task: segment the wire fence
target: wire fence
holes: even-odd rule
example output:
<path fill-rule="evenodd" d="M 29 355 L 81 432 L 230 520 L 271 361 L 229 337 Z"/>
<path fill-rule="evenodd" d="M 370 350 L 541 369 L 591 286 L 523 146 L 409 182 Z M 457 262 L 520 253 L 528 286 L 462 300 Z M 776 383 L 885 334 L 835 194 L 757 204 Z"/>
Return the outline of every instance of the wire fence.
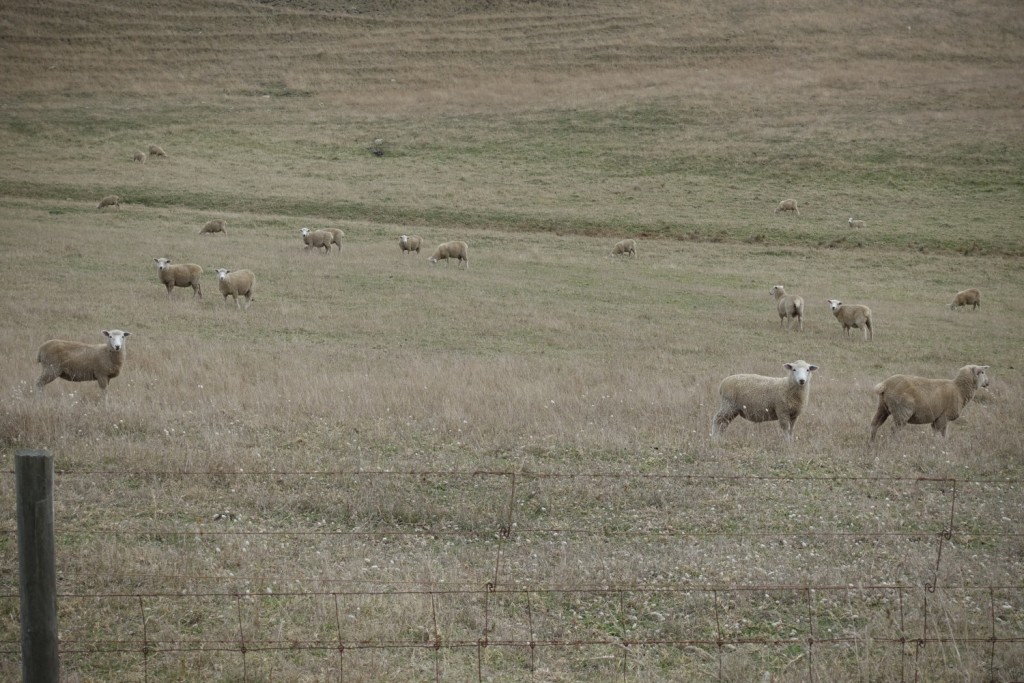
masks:
<path fill-rule="evenodd" d="M 838 680 L 839 669 L 888 680 L 1024 680 L 1024 603 L 1021 481 L 882 477 L 791 477 L 488 471 L 310 471 L 278 472 L 72 471 L 58 473 L 58 492 L 75 496 L 76 509 L 90 509 L 81 519 L 58 518 L 62 667 L 107 670 L 107 679 L 164 680 L 203 670 L 243 681 L 298 677 L 345 681 L 404 678 L 410 680 L 678 680 L 681 671 L 694 680 Z M 338 507 L 338 517 L 315 528 L 297 528 L 292 517 L 272 528 L 275 510 L 253 512 L 253 491 L 274 489 L 266 498 L 289 500 L 312 485 L 332 492 L 323 505 Z M 131 482 L 146 504 L 102 512 L 83 504 L 83 494 L 113 480 Z M 191 480 L 233 492 L 216 504 L 171 493 Z M 62 561 L 80 550 L 109 552 L 117 570 L 91 571 L 88 563 Z M 180 563 L 145 567 L 130 551 L 139 546 L 166 548 Z M 227 545 L 260 545 L 252 557 L 215 562 Z M 6 628 L 0 654 L 9 664 L 18 660 L 19 642 Z M 17 613 L 17 590 L 0 593 L 6 614 Z M 856 491 L 854 504 L 830 516 L 828 510 Z M 388 573 L 377 566 L 409 558 L 404 570 Z M 6 567 L 18 563 L 9 542 L 1 559 Z M 324 551 L 333 557 L 326 565 L 310 560 Z M 751 514 L 774 502 L 772 516 Z"/>

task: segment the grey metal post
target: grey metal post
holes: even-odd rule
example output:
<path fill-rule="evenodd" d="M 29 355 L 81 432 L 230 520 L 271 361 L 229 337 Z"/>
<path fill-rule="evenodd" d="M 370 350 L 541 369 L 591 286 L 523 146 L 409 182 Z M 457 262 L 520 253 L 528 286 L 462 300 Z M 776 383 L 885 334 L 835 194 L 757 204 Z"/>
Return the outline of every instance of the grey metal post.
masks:
<path fill-rule="evenodd" d="M 15 466 L 22 648 L 23 683 L 57 683 L 59 676 L 53 493 L 53 459 L 50 453 L 40 450 L 21 450 L 15 454 Z"/>

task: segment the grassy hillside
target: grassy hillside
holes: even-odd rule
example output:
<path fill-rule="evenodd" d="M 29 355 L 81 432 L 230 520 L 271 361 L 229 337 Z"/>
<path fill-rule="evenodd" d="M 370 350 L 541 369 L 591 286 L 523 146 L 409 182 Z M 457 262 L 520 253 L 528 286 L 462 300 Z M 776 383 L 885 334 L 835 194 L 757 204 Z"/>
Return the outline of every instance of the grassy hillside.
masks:
<path fill-rule="evenodd" d="M 44 447 L 56 454 L 62 672 L 67 680 L 763 680 L 1015 680 L 1023 677 L 1021 336 L 1024 19 L 1015 2 L 909 4 L 614 2 L 309 2 L 6 3 L 0 13 L 0 320 L 0 499 L 12 501 L 14 451 Z M 965 363 L 989 364 L 991 380 L 941 439 L 921 425 L 866 443 L 878 382 L 896 372 L 947 378 Z M 820 366 L 791 444 L 771 425 L 736 421 L 718 441 L 707 437 L 721 379 L 735 371 L 782 375 L 782 363 L 802 358 Z M 130 329 L 127 364 L 103 400 L 95 384 L 54 383 L 35 393 L 37 347 L 55 337 L 99 343 L 108 328 Z M 0 679 L 20 669 L 14 512 L 0 526 Z M 256 302 L 245 312 L 223 302 L 212 273 L 219 266 L 256 272 Z M 169 299 L 156 278 L 155 257 L 203 266 L 203 298 L 178 288 Z M 875 339 L 844 338 L 826 299 L 869 304 L 875 315 Z M 782 331 L 768 289 L 778 282 L 807 300 L 804 332 Z M 345 248 L 326 256 L 302 249 L 300 226 L 344 228 Z M 435 246 L 452 238 L 470 243 L 469 269 L 426 261 Z M 980 311 L 949 311 L 954 292 L 975 285 L 984 293 Z M 638 258 L 608 258 L 621 237 L 638 239 Z M 170 156 L 133 164 L 132 151 L 160 143 Z M 423 254 L 401 255 L 399 234 L 422 235 Z M 209 218 L 226 219 L 226 235 L 198 235 Z M 124 196 L 122 210 L 94 208 L 110 192 Z M 772 211 L 786 197 L 799 200 L 800 216 Z"/>

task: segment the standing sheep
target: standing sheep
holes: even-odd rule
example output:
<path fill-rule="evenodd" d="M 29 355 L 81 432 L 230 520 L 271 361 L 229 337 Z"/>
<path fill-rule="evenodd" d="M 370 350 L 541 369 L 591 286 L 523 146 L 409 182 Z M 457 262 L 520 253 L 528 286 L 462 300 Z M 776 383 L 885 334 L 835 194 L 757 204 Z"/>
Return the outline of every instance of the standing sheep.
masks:
<path fill-rule="evenodd" d="M 216 268 L 219 289 L 223 296 L 226 304 L 229 294 L 233 297 L 237 308 L 241 309 L 241 305 L 238 299 L 239 295 L 245 297 L 247 309 L 252 300 L 253 290 L 255 277 L 252 271 L 247 269 L 233 271 L 223 268 Z"/>
<path fill-rule="evenodd" d="M 146 160 L 147 156 L 145 153 L 140 150 L 136 150 L 133 154 L 133 162 L 143 163 L 144 164 Z"/>
<path fill-rule="evenodd" d="M 36 383 L 37 389 L 41 390 L 47 384 L 58 378 L 73 382 L 96 381 L 106 399 L 106 390 L 110 380 L 118 376 L 125 358 L 125 344 L 130 332 L 115 329 L 101 331 L 107 342 L 96 346 L 76 341 L 50 340 L 41 345 L 37 354 L 37 360 L 42 366 L 42 372 Z"/>
<path fill-rule="evenodd" d="M 202 298 L 201 286 L 199 281 L 203 271 L 199 265 L 193 264 L 177 264 L 171 265 L 170 260 L 166 258 L 154 258 L 158 268 L 158 274 L 160 281 L 166 286 L 168 298 L 170 298 L 173 288 L 192 286 L 194 299 L 197 295 Z"/>
<path fill-rule="evenodd" d="M 892 415 L 896 430 L 907 424 L 931 424 L 933 430 L 946 436 L 947 423 L 958 419 L 962 410 L 975 394 L 978 388 L 987 387 L 989 382 L 986 372 L 989 366 L 968 365 L 961 368 L 953 379 L 933 379 L 899 374 L 891 376 L 873 388 L 879 396 L 877 409 L 871 423 L 870 441 L 874 442 L 878 428 Z"/>
<path fill-rule="evenodd" d="M 633 239 L 625 239 L 616 243 L 611 253 L 612 256 L 620 255 L 624 254 L 628 256 L 636 257 L 636 241 Z"/>
<path fill-rule="evenodd" d="M 796 420 L 808 403 L 811 373 L 819 368 L 801 360 L 782 365 L 789 372 L 783 377 L 770 377 L 753 374 L 738 374 L 727 377 L 720 383 L 721 408 L 712 420 L 712 438 L 723 431 L 733 419 L 739 416 L 756 423 L 770 421 L 778 421 L 787 440 L 791 439 L 793 427 Z"/>
<path fill-rule="evenodd" d="M 955 296 L 953 302 L 948 305 L 951 310 L 959 309 L 962 306 L 972 306 L 972 311 L 981 306 L 980 299 L 980 291 L 976 288 L 970 288 L 959 292 Z"/>
<path fill-rule="evenodd" d="M 786 295 L 783 285 L 779 284 L 772 287 L 769 292 L 776 302 L 778 314 L 780 318 L 780 327 L 784 326 L 787 331 L 791 330 L 793 318 L 799 321 L 799 330 L 803 332 L 803 323 L 804 301 L 802 297 L 797 295 Z"/>
<path fill-rule="evenodd" d="M 865 229 L 866 225 L 865 221 L 861 220 L 856 220 L 851 217 L 848 220 L 848 227 L 856 229 Z"/>
<path fill-rule="evenodd" d="M 166 157 L 168 156 L 162 148 L 158 145 L 150 145 L 148 148 L 149 155 L 154 156 Z"/>
<path fill-rule="evenodd" d="M 325 248 L 325 254 L 331 251 L 331 247 L 333 243 L 333 235 L 325 230 L 320 230 L 312 231 L 308 228 L 303 227 L 300 231 L 307 250 L 311 248 L 317 249 L 321 248 Z"/>
<path fill-rule="evenodd" d="M 416 235 L 411 236 L 405 235 L 401 235 L 399 239 L 400 250 L 403 256 L 407 253 L 416 252 L 418 255 L 420 252 L 422 241 L 421 237 Z"/>
<path fill-rule="evenodd" d="M 222 219 L 215 219 L 207 222 L 200 231 L 200 234 L 225 233 L 226 222 Z"/>
<path fill-rule="evenodd" d="M 785 211 L 790 211 L 794 212 L 798 215 L 800 215 L 796 199 L 785 199 L 780 202 L 778 206 L 774 211 L 775 214 Z"/>
<path fill-rule="evenodd" d="M 460 263 L 464 261 L 468 270 L 468 244 L 463 241 L 451 241 L 440 244 L 429 259 L 430 263 L 435 263 L 439 260 L 445 260 L 447 266 L 450 258 L 456 258 Z"/>
<path fill-rule="evenodd" d="M 873 339 L 873 334 L 870 308 L 864 305 L 854 304 L 844 304 L 839 300 L 829 299 L 828 303 L 834 316 L 842 324 L 844 333 L 849 337 L 851 328 L 859 328 L 863 330 L 865 340 Z"/>
<path fill-rule="evenodd" d="M 97 205 L 96 209 L 102 209 L 109 206 L 113 206 L 120 211 L 120 197 L 117 195 L 109 195 L 102 198 Z"/>

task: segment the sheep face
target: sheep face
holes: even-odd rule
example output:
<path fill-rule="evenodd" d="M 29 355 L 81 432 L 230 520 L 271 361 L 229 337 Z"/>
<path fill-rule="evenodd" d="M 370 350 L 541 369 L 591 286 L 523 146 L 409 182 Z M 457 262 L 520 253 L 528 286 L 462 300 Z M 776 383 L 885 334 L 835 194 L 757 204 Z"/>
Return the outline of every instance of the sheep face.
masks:
<path fill-rule="evenodd" d="M 158 270 L 163 271 L 171 263 L 170 259 L 164 258 L 155 258 L 154 260 L 157 264 Z"/>
<path fill-rule="evenodd" d="M 810 380 L 810 373 L 818 369 L 818 366 L 801 361 L 797 361 L 792 363 L 786 363 L 782 366 L 790 373 L 791 380 L 796 384 L 800 386 L 807 384 Z"/>
<path fill-rule="evenodd" d="M 114 330 L 103 330 L 102 333 L 106 339 L 108 347 L 115 351 L 119 351 L 124 346 L 126 337 L 131 335 L 130 331 Z"/>
<path fill-rule="evenodd" d="M 976 388 L 984 388 L 989 386 L 989 380 L 986 371 L 990 366 L 973 366 L 972 369 L 974 376 Z"/>
<path fill-rule="evenodd" d="M 842 302 L 840 300 L 830 299 L 828 302 L 831 310 L 834 314 L 842 306 Z"/>
<path fill-rule="evenodd" d="M 223 268 L 216 269 L 218 281 L 225 281 L 228 275 L 231 271 L 227 269 Z"/>

